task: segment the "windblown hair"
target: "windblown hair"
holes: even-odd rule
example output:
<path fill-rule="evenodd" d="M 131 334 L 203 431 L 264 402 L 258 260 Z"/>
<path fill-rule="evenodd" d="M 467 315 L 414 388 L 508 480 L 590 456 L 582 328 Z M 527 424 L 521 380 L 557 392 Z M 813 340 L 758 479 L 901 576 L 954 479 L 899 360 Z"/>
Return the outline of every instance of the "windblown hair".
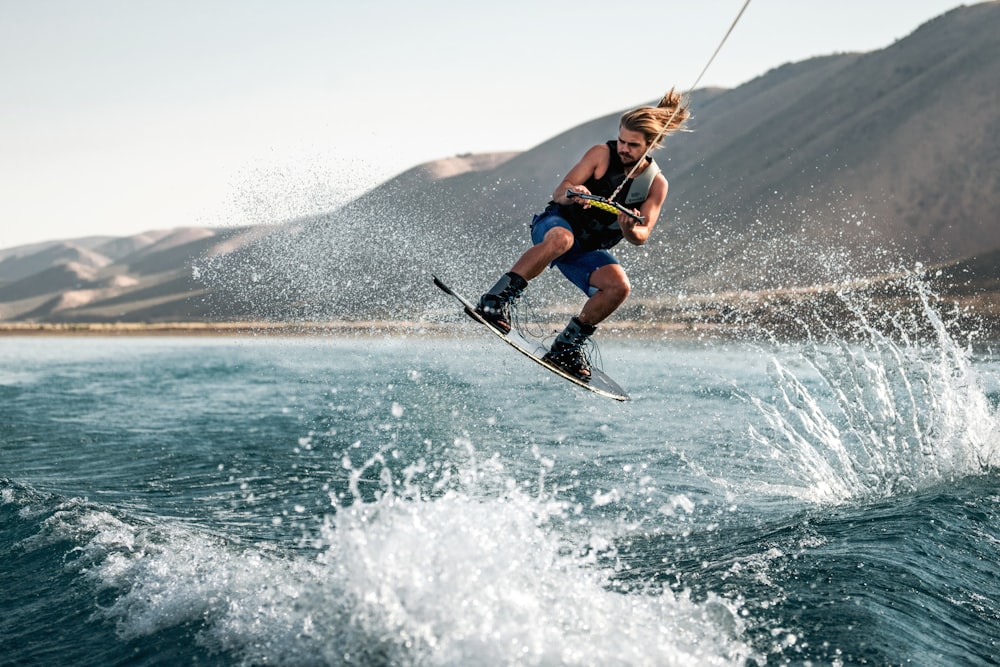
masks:
<path fill-rule="evenodd" d="M 681 130 L 684 123 L 692 116 L 686 105 L 682 105 L 682 95 L 672 88 L 660 100 L 656 106 L 644 106 L 625 113 L 620 119 L 620 126 L 625 129 L 642 133 L 647 141 L 651 143 L 651 148 L 656 148 L 660 146 L 663 138 L 668 134 Z"/>

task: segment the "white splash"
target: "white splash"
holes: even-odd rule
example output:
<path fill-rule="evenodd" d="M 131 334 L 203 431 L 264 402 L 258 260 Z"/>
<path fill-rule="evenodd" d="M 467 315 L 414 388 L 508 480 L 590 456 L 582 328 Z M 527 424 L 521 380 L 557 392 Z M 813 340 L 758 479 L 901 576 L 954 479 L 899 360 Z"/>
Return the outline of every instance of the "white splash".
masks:
<path fill-rule="evenodd" d="M 923 323 L 933 334 L 931 341 L 922 341 L 901 324 L 891 338 L 864 324 L 868 342 L 857 346 L 843 341 L 805 344 L 800 357 L 818 376 L 825 391 L 812 390 L 776 357 L 770 363 L 768 373 L 778 393 L 773 402 L 750 396 L 769 427 L 770 434 L 751 427 L 751 436 L 793 478 L 786 486 L 771 485 L 776 490 L 816 502 L 839 502 L 860 498 L 883 497 L 924 488 L 942 482 L 987 472 L 1000 462 L 1000 421 L 972 364 L 972 351 L 957 344 L 932 306 L 922 285 L 915 285 L 923 307 Z"/>
<path fill-rule="evenodd" d="M 402 482 L 384 474 L 382 495 L 372 501 L 341 506 L 334 494 L 332 514 L 293 551 L 266 544 L 243 545 L 183 524 L 151 525 L 116 517 L 89 502 L 69 507 L 53 516 L 43 530 L 57 540 L 70 539 L 78 544 L 68 564 L 93 583 L 111 603 L 98 614 L 116 621 L 122 638 L 142 637 L 187 623 L 201 628 L 197 639 L 209 649 L 225 651 L 247 664 L 442 665 L 739 665 L 750 656 L 737 603 L 714 596 L 697 602 L 666 587 L 626 593 L 613 586 L 613 541 L 592 526 L 581 528 L 571 508 L 553 498 L 521 492 L 517 483 L 497 483 L 495 461 L 469 465 L 455 474 L 463 480 L 432 498 L 422 496 L 406 481 L 425 464 L 404 473 Z M 461 487 L 488 476 L 496 492 L 477 494 Z M 360 469 L 385 465 L 377 456 Z"/>

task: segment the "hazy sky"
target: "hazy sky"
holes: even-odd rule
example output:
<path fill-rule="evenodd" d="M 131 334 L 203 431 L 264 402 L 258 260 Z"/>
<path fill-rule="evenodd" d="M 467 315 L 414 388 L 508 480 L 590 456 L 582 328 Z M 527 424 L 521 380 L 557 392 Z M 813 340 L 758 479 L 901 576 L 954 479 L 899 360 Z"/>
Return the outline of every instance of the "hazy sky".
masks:
<path fill-rule="evenodd" d="M 87 0 L 0 0 L 0 248 L 45 240 L 95 235 L 121 235 L 185 225 L 207 226 L 278 220 L 331 208 L 353 194 L 421 162 L 465 152 L 527 149 L 582 122 L 651 100 L 673 85 L 685 91 L 693 84 L 745 0 L 565 2 L 522 0 L 486 3 L 464 0 Z M 734 87 L 782 64 L 816 55 L 883 48 L 960 2 L 949 0 L 754 0 L 700 84 Z"/>

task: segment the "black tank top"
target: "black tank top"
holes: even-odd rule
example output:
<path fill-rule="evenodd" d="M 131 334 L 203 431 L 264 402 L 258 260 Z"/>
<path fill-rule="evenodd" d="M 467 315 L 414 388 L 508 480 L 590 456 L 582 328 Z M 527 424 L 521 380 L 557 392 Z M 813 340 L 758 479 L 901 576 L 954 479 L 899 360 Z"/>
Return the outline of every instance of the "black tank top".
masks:
<path fill-rule="evenodd" d="M 582 249 L 586 251 L 611 248 L 624 239 L 615 214 L 592 207 L 586 209 L 576 204 L 559 205 L 559 214 L 571 224 L 577 241 Z M 584 184 L 593 194 L 608 198 L 625 179 L 628 171 L 623 164 L 617 152 L 617 140 L 605 142 L 609 149 L 610 157 L 609 166 L 602 178 L 598 179 L 591 177 Z M 616 201 L 625 201 L 632 184 L 631 180 L 616 197 Z"/>

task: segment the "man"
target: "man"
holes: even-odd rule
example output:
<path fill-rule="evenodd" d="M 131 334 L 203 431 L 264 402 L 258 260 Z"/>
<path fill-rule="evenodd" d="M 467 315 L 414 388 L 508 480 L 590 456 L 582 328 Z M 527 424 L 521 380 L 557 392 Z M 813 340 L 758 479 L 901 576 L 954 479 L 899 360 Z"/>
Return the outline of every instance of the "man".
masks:
<path fill-rule="evenodd" d="M 591 147 L 557 187 L 546 209 L 532 220 L 531 233 L 533 244 L 479 301 L 476 311 L 501 331 L 509 332 L 511 327 L 511 308 L 531 280 L 541 274 L 548 265 L 555 266 L 589 297 L 579 315 L 573 318 L 551 347 L 545 359 L 581 379 L 590 379 L 590 366 L 582 347 L 599 325 L 623 303 L 631 289 L 628 277 L 618 261 L 608 250 L 623 239 L 635 245 L 643 245 L 654 228 L 668 189 L 668 183 L 648 153 L 658 146 L 665 135 L 679 130 L 691 114 L 681 103 L 681 95 L 670 90 L 655 107 L 645 106 L 626 113 L 621 117 L 617 140 Z M 623 212 L 613 213 L 597 208 L 578 194 L 593 194 L 630 206 L 631 216 Z"/>

